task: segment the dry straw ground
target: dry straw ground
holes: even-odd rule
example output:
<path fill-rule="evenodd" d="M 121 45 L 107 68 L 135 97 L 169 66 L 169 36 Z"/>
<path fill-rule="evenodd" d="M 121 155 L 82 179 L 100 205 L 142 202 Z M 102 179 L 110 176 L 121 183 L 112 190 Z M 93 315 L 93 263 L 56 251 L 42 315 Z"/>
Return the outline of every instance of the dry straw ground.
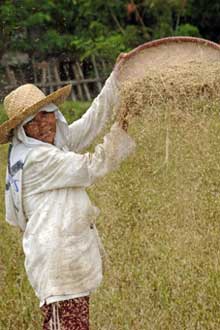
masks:
<path fill-rule="evenodd" d="M 146 101 L 149 88 L 142 89 L 141 103 L 144 107 L 144 115 L 131 120 L 130 134 L 136 139 L 137 147 L 136 154 L 131 156 L 118 170 L 98 182 L 88 190 L 93 201 L 102 211 L 97 224 L 108 255 L 104 280 L 101 287 L 91 297 L 91 329 L 103 330 L 220 330 L 220 251 L 219 247 L 220 229 L 220 101 L 217 93 L 210 98 L 209 94 L 203 92 L 195 96 L 169 97 L 158 88 L 158 76 L 155 91 L 162 96 L 156 103 Z M 1 238 L 0 243 L 1 259 L 0 329 L 33 330 L 40 328 L 40 315 L 38 311 L 38 304 L 24 274 L 22 252 L 20 246 L 20 236 L 16 231 L 4 223 L 3 199 L 4 181 L 4 166 L 6 158 L 6 149 L 2 146 L 0 155 L 1 167 Z M 137 101 L 131 92 L 126 105 L 134 104 L 128 109 L 131 113 Z"/>

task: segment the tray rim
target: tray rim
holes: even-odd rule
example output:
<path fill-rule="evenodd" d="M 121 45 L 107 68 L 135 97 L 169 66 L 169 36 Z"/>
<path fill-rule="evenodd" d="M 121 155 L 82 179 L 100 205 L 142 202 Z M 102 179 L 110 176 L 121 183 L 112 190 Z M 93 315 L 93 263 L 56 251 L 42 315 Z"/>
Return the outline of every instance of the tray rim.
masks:
<path fill-rule="evenodd" d="M 126 56 L 120 59 L 118 63 L 116 63 L 114 70 L 117 71 L 123 66 L 123 64 L 133 57 L 138 53 L 145 49 L 150 48 L 157 47 L 164 44 L 181 43 L 187 42 L 196 43 L 205 46 L 207 46 L 216 50 L 220 51 L 220 45 L 214 42 L 207 39 L 200 38 L 187 36 L 179 36 L 177 37 L 169 37 L 158 39 L 151 41 L 145 43 L 138 46 L 126 54 Z"/>

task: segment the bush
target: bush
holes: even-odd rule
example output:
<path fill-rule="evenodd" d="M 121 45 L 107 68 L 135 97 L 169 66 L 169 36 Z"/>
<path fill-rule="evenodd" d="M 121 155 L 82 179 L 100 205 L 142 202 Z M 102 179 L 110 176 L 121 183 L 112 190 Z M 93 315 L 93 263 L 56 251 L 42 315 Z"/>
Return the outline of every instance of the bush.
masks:
<path fill-rule="evenodd" d="M 65 101 L 60 107 L 60 109 L 64 115 L 66 119 L 69 124 L 78 119 L 82 116 L 89 107 L 91 103 L 90 102 L 70 101 Z"/>
<path fill-rule="evenodd" d="M 201 37 L 199 30 L 197 27 L 190 24 L 183 24 L 179 26 L 175 32 L 175 35 L 178 36 L 188 36 L 197 37 Z"/>

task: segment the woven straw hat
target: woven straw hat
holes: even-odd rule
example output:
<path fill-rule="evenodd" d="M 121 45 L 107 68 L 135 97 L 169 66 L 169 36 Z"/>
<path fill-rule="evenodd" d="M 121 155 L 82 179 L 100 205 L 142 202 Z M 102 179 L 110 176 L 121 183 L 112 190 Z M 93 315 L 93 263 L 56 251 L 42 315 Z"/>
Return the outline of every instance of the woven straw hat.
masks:
<path fill-rule="evenodd" d="M 42 92 L 39 88 L 32 84 L 26 84 L 19 87 L 6 96 L 4 100 L 4 109 L 10 119 L 0 125 L 0 144 L 4 144 L 10 141 L 11 133 L 14 128 L 21 124 L 24 119 L 33 114 L 37 113 L 40 108 L 50 103 L 59 104 L 63 102 L 69 95 L 71 91 L 72 86 L 68 85 L 62 88 L 61 88 L 47 96 Z"/>

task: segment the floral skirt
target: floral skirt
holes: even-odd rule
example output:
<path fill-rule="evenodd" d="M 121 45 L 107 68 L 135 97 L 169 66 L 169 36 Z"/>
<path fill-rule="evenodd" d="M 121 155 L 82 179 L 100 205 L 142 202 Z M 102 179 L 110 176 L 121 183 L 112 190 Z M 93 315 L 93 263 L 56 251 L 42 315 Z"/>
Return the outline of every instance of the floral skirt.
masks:
<path fill-rule="evenodd" d="M 44 304 L 41 308 L 44 316 L 43 326 L 43 330 L 89 330 L 89 296 L 86 296 L 53 303 L 48 305 Z"/>

